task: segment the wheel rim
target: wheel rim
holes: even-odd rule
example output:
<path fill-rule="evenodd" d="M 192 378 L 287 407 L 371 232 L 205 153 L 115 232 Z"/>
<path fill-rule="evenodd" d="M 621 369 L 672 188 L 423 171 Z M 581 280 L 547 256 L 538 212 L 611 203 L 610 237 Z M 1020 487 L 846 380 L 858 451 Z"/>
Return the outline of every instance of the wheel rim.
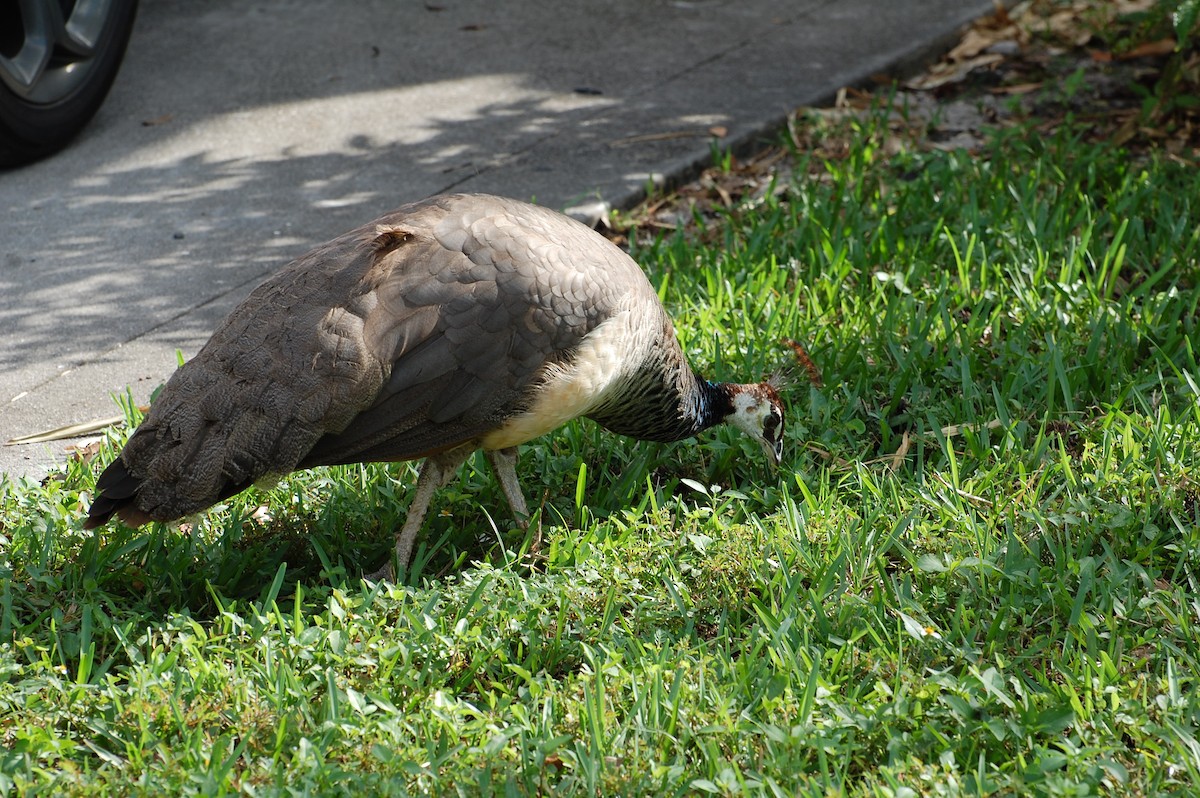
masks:
<path fill-rule="evenodd" d="M 18 0 L 17 4 L 4 11 L 0 24 L 11 33 L 0 40 L 0 81 L 19 98 L 31 104 L 48 105 L 66 98 L 86 81 L 98 54 L 98 44 L 113 6 L 113 0 Z"/>

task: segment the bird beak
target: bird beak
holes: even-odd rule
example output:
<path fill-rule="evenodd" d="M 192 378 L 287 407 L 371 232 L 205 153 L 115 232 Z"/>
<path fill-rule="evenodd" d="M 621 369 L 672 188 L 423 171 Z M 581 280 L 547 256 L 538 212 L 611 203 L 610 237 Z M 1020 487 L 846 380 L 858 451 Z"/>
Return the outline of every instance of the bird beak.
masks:
<path fill-rule="evenodd" d="M 767 455 L 767 459 L 769 467 L 772 473 L 776 472 L 782 460 L 783 448 L 783 437 L 773 442 L 763 439 L 762 444 L 763 448 Z"/>

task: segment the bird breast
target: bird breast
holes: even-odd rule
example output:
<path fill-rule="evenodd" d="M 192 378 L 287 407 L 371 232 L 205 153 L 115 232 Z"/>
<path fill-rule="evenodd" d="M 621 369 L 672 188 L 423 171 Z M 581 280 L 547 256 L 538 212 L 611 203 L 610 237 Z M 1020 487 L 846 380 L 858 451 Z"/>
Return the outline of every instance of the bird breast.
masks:
<path fill-rule="evenodd" d="M 645 334 L 638 335 L 636 314 L 627 309 L 614 314 L 588 333 L 563 361 L 547 364 L 529 394 L 531 399 L 528 409 L 508 419 L 496 429 L 482 436 L 480 443 L 484 449 L 503 449 L 523 443 L 554 430 L 571 420 L 586 415 L 592 410 L 603 405 L 628 382 L 631 370 L 644 360 Z"/>

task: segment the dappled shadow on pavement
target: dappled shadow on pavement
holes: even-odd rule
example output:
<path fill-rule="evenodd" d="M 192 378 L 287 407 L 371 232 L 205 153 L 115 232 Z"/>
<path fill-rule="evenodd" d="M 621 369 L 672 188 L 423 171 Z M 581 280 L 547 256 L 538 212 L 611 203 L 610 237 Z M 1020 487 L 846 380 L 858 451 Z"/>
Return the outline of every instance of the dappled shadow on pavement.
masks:
<path fill-rule="evenodd" d="M 0 347 L 0 370 L 17 388 L 40 383 L 73 364 L 97 361 L 122 343 L 157 330 L 170 331 L 165 343 L 192 349 L 226 310 L 267 274 L 314 244 L 409 201 L 454 188 L 494 190 L 562 206 L 605 177 L 643 182 L 664 154 L 691 147 L 721 115 L 685 114 L 652 98 L 652 88 L 683 78 L 689 66 L 712 59 L 784 21 L 767 13 L 777 2 L 632 5 L 617 3 L 580 7 L 548 24 L 539 5 L 514 4 L 503 13 L 479 3 L 414 13 L 395 4 L 282 3 L 268 10 L 227 2 L 180 5 L 146 2 L 126 65 L 109 103 L 79 143 L 53 160 L 0 176 L 0 325 L 16 345 Z"/>

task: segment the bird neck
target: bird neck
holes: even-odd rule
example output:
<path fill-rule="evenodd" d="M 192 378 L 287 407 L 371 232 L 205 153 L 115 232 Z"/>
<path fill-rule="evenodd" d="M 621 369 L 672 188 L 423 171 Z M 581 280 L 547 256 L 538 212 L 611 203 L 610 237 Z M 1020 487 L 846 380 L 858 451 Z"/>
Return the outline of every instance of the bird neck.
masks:
<path fill-rule="evenodd" d="M 693 372 L 691 376 L 696 388 L 689 392 L 691 398 L 690 405 L 684 409 L 684 417 L 690 424 L 690 432 L 679 437 L 689 437 L 723 422 L 733 411 L 733 405 L 731 387 L 729 383 L 713 382 L 702 378 Z"/>
<path fill-rule="evenodd" d="M 613 432 L 641 440 L 667 442 L 685 439 L 721 422 L 733 411 L 730 384 L 707 381 L 697 375 L 684 362 L 679 368 L 672 370 L 655 370 L 659 379 L 631 381 L 621 393 L 603 406 L 588 414 L 594 420 Z"/>

